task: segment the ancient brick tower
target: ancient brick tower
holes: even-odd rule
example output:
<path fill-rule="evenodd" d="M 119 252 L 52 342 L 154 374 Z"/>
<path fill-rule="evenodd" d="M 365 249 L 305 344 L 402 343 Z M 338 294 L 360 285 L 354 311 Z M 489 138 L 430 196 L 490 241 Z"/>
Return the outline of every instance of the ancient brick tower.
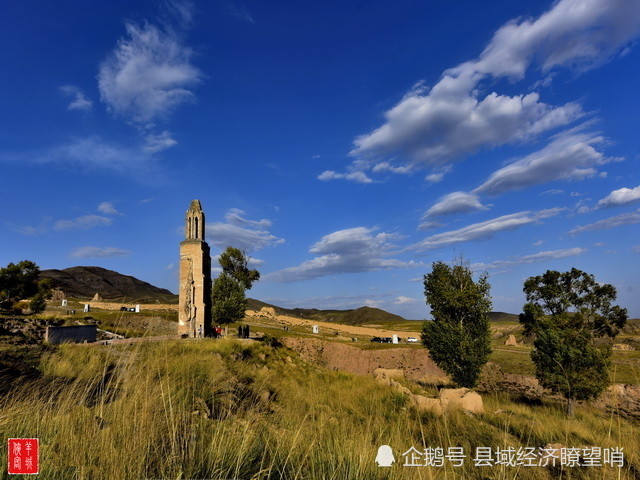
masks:
<path fill-rule="evenodd" d="M 186 334 L 190 337 L 208 336 L 212 333 L 211 316 L 211 266 L 210 249 L 205 240 L 205 217 L 199 200 L 193 200 L 186 213 L 185 228 L 185 240 L 180 243 L 179 306 L 179 315 L 178 334 Z"/>

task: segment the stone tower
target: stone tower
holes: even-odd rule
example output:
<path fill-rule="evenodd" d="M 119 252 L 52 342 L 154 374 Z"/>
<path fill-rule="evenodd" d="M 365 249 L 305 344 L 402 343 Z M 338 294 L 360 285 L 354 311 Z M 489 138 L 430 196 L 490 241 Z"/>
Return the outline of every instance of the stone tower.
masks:
<path fill-rule="evenodd" d="M 208 336 L 212 333 L 211 314 L 211 266 L 210 249 L 205 240 L 205 217 L 199 200 L 193 200 L 186 213 L 185 226 L 185 240 L 180 243 L 179 304 L 179 311 L 178 334 L 186 334 L 190 337 Z"/>

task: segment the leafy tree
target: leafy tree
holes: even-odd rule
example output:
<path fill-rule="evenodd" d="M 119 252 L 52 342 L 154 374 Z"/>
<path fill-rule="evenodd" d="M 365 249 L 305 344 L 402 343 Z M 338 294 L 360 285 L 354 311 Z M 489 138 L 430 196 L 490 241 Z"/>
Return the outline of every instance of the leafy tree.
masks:
<path fill-rule="evenodd" d="M 472 273 L 468 266 L 463 263 L 451 267 L 440 261 L 432 264 L 432 272 L 424 276 L 425 295 L 427 304 L 431 306 L 431 314 L 433 321 L 424 321 L 421 336 L 423 345 L 429 349 L 429 355 L 442 370 L 449 374 L 454 382 L 461 386 L 471 388 L 476 386 L 480 373 L 491 352 L 490 342 L 489 313 L 491 308 L 490 287 L 487 274 L 482 274 L 477 282 L 473 281 Z"/>
<path fill-rule="evenodd" d="M 244 290 L 248 290 L 251 289 L 253 283 L 260 279 L 260 274 L 257 270 L 248 268 L 248 264 L 249 260 L 246 255 L 245 252 L 233 247 L 228 246 L 224 252 L 219 256 L 219 262 L 225 273 L 229 275 L 241 284 Z"/>
<path fill-rule="evenodd" d="M 36 302 L 31 306 L 34 313 L 38 313 L 44 310 L 44 302 L 50 295 L 51 288 L 49 280 L 38 281 L 40 270 L 38 266 L 33 262 L 28 260 L 24 260 L 16 264 L 10 263 L 5 267 L 0 269 L 0 308 L 5 309 L 11 308 L 17 301 L 25 299 L 31 299 Z"/>
<path fill-rule="evenodd" d="M 38 292 L 30 299 L 29 306 L 32 313 L 36 314 L 41 313 L 45 310 L 46 304 L 46 300 L 50 298 L 52 294 L 52 288 L 50 279 L 43 279 L 38 282 Z"/>
<path fill-rule="evenodd" d="M 243 251 L 230 246 L 219 256 L 219 262 L 223 270 L 221 274 L 214 280 L 212 288 L 212 319 L 215 323 L 222 324 L 232 323 L 244 317 L 247 304 L 245 290 L 250 289 L 253 283 L 259 279 L 260 275 L 257 270 L 248 268 L 248 259 Z"/>
<path fill-rule="evenodd" d="M 627 319 L 627 309 L 610 305 L 617 297 L 616 288 L 609 284 L 599 284 L 591 274 L 573 268 L 567 272 L 549 270 L 540 276 L 531 277 L 524 282 L 524 290 L 527 301 L 519 318 L 526 335 L 535 335 L 534 346 L 531 357 L 536 369 L 536 375 L 542 386 L 562 395 L 567 399 L 567 412 L 571 417 L 574 413 L 576 400 L 589 400 L 599 396 L 609 383 L 608 368 L 610 361 L 612 340 L 624 325 Z"/>
<path fill-rule="evenodd" d="M 247 300 L 241 284 L 228 274 L 223 272 L 213 281 L 212 294 L 212 320 L 218 324 L 228 324 L 243 318 L 244 317 L 247 304 Z"/>

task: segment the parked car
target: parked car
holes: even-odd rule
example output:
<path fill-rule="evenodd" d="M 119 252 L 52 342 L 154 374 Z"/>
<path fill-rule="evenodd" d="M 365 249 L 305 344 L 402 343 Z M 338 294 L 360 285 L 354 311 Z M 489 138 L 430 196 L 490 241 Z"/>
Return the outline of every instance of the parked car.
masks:
<path fill-rule="evenodd" d="M 419 340 L 415 337 L 407 337 L 406 341 L 409 343 L 417 343 L 418 341 Z"/>
<path fill-rule="evenodd" d="M 371 342 L 382 343 L 383 341 L 384 340 L 380 337 L 374 337 L 370 340 Z"/>

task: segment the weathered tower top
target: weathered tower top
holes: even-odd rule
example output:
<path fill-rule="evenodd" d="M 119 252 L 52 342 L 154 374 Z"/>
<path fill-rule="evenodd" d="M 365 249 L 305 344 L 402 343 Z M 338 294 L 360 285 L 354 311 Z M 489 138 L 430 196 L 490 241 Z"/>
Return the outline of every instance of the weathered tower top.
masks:
<path fill-rule="evenodd" d="M 186 213 L 185 232 L 185 239 L 188 240 L 204 241 L 205 237 L 205 218 L 200 201 L 196 199 L 192 201 L 189 208 Z"/>

